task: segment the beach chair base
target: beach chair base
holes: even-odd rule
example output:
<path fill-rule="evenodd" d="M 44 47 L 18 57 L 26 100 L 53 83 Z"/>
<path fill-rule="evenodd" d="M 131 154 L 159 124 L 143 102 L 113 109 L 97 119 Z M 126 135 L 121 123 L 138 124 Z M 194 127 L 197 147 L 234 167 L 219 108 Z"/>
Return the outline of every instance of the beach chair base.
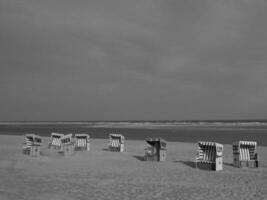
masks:
<path fill-rule="evenodd" d="M 61 150 L 62 147 L 61 146 L 49 144 L 48 147 L 48 149 Z"/>
<path fill-rule="evenodd" d="M 76 151 L 90 151 L 90 148 L 86 147 L 87 146 L 83 147 L 77 147 L 77 146 L 73 149 Z"/>
<path fill-rule="evenodd" d="M 149 148 L 145 149 L 145 152 L 144 161 L 157 161 L 161 162 L 162 161 L 166 161 L 167 153 L 168 152 L 164 149 L 159 150 L 159 152 L 155 151 L 157 150 L 153 148 Z"/>
<path fill-rule="evenodd" d="M 259 162 L 254 160 L 249 160 L 251 161 L 234 161 L 233 165 L 235 166 L 233 167 L 244 168 L 242 167 L 253 168 L 258 168 L 259 166 Z"/>
<path fill-rule="evenodd" d="M 84 147 L 78 147 L 76 146 L 74 150 L 77 151 L 87 151 L 87 147 L 86 146 Z"/>
<path fill-rule="evenodd" d="M 222 164 L 222 157 L 218 157 L 217 159 L 216 157 L 216 162 L 206 161 L 196 161 L 196 168 L 201 168 L 199 169 L 208 170 L 219 171 L 223 169 Z"/>
<path fill-rule="evenodd" d="M 166 150 L 160 150 L 159 155 L 159 161 L 166 161 L 166 159 L 167 155 Z"/>
<path fill-rule="evenodd" d="M 40 156 L 40 146 L 29 146 L 31 147 L 27 147 L 23 149 L 23 154 L 28 155 L 32 157 L 35 157 Z"/>
<path fill-rule="evenodd" d="M 216 167 L 215 163 L 205 162 L 196 162 L 196 168 L 198 168 L 204 170 L 211 170 L 216 171 Z"/>
<path fill-rule="evenodd" d="M 118 152 L 123 152 L 124 150 L 122 146 L 116 147 L 109 146 L 109 150 L 111 151 Z"/>
<path fill-rule="evenodd" d="M 74 154 L 74 145 L 72 144 L 66 144 L 62 146 L 62 151 L 64 156 L 70 156 Z"/>
<path fill-rule="evenodd" d="M 144 157 L 144 161 L 159 161 L 157 156 L 155 155 L 150 155 L 146 154 Z"/>
<path fill-rule="evenodd" d="M 75 146 L 74 150 L 77 151 L 90 151 L 90 144 L 85 145 L 87 146 Z"/>

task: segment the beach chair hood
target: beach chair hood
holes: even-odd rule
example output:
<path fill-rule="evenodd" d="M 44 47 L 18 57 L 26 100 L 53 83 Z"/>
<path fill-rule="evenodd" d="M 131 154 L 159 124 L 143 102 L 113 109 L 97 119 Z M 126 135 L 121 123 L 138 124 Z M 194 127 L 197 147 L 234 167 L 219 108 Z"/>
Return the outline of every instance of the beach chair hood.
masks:
<path fill-rule="evenodd" d="M 42 138 L 40 136 L 33 134 L 27 134 L 26 133 L 25 138 L 27 138 L 27 140 L 32 142 L 32 145 L 41 145 L 42 142 Z"/>
<path fill-rule="evenodd" d="M 63 136 L 62 135 L 61 140 L 62 144 L 71 144 L 72 142 L 72 134 L 68 134 Z"/>
<path fill-rule="evenodd" d="M 149 145 L 154 146 L 157 144 L 159 145 L 159 148 L 164 149 L 166 149 L 167 143 L 164 139 L 160 138 L 146 138 L 145 140 Z"/>
<path fill-rule="evenodd" d="M 115 139 L 120 139 L 120 142 L 123 143 L 124 143 L 124 139 L 125 139 L 123 135 L 119 134 L 109 134 L 109 136 L 110 140 Z"/>
<path fill-rule="evenodd" d="M 216 149 L 216 155 L 218 156 L 222 156 L 223 154 L 223 145 L 219 143 L 213 142 L 200 141 L 196 144 L 198 144 L 198 146 L 206 146 L 215 147 Z"/>

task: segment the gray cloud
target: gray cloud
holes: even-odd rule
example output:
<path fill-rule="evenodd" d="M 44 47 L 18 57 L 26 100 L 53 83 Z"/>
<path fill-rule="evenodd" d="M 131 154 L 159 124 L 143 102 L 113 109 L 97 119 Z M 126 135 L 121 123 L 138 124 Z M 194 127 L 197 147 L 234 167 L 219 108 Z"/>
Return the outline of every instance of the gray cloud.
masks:
<path fill-rule="evenodd" d="M 1 103 L 3 110 L 0 114 L 0 120 L 88 120 L 173 119 L 254 118 L 266 118 L 267 82 L 266 54 L 267 46 L 266 1 L 176 1 L 172 0 L 124 1 L 74 1 L 65 0 L 31 1 L 1 0 L 0 5 L 0 79 Z"/>

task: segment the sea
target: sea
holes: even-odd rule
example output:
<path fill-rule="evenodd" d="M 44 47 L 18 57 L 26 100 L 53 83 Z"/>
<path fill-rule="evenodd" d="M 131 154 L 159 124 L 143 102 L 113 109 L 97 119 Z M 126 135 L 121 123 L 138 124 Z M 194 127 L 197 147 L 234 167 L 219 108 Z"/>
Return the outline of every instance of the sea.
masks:
<path fill-rule="evenodd" d="M 0 135 L 23 135 L 27 133 L 33 133 L 42 136 L 49 136 L 52 132 L 68 134 L 69 133 L 88 133 L 91 138 L 108 138 L 108 134 L 112 133 L 123 134 L 127 140 L 143 140 L 148 137 L 160 137 L 168 141 L 173 141 L 195 143 L 199 141 L 211 141 L 226 144 L 231 144 L 236 141 L 242 140 L 257 141 L 260 146 L 267 146 L 267 120 L 208 120 L 204 121 L 194 120 L 189 121 L 52 121 L 46 121 L 32 122 L 28 121 L 6 122 L 0 122 Z"/>

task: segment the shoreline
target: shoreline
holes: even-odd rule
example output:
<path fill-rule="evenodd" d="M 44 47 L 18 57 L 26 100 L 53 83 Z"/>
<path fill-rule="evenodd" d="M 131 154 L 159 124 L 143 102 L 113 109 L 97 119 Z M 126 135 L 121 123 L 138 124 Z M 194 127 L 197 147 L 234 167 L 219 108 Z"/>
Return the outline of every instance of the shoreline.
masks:
<path fill-rule="evenodd" d="M 195 145 L 200 141 L 205 141 L 203 140 L 199 140 L 195 142 L 191 142 L 175 141 L 168 141 L 166 140 L 168 144 L 174 144 L 179 143 L 184 144 Z M 3 137 L 12 137 L 16 138 L 21 137 L 19 138 L 24 138 L 25 134 L 23 135 L 16 135 L 0 134 L 0 140 L 2 136 Z M 107 144 L 108 140 L 108 137 L 104 138 L 90 137 L 90 141 L 94 140 L 97 141 L 105 141 Z M 126 143 L 130 141 L 131 142 L 138 142 L 143 141 L 144 146 L 145 144 L 145 138 L 143 139 L 125 139 Z M 48 141 L 50 137 L 51 136 L 42 136 L 40 137 L 46 141 Z M 222 143 L 223 145 L 230 146 L 232 147 L 232 143 Z M 261 145 L 257 144 L 258 148 L 259 147 L 267 148 L 267 146 L 263 145 Z M 206 141 L 209 142 L 217 142 L 215 141 Z M 74 135 L 73 136 L 74 138 Z M 48 145 L 48 142 L 47 143 Z"/>
<path fill-rule="evenodd" d="M 49 137 L 52 132 L 68 134 L 71 133 L 88 133 L 91 138 L 107 138 L 109 133 L 116 133 L 121 134 L 125 136 L 126 140 L 143 140 L 148 137 L 160 137 L 167 141 L 171 141 L 191 143 L 195 143 L 198 141 L 212 141 L 224 144 L 231 144 L 236 141 L 242 140 L 249 141 L 255 141 L 261 146 L 267 146 L 267 130 L 255 129 L 231 129 L 197 128 L 172 128 L 174 129 L 166 128 L 159 129 L 131 128 L 90 128 L 78 125 L 74 126 L 75 125 L 39 125 L 41 126 L 33 125 L 27 125 L 19 126 L 21 125 L 3 126 L 0 125 L 0 135 L 24 135 L 27 133 L 33 133 L 38 135 L 42 137 Z"/>

